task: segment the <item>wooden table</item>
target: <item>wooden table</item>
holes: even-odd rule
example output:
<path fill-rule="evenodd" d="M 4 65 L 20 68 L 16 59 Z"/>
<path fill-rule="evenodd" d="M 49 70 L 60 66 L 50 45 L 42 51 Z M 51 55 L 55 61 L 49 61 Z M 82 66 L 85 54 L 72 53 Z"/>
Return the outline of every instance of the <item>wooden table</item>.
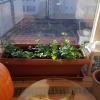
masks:
<path fill-rule="evenodd" d="M 18 99 L 19 100 L 29 100 L 29 98 L 33 96 L 35 97 L 39 97 L 38 96 L 40 97 L 43 96 L 41 97 L 45 96 L 50 98 L 50 100 L 58 100 L 64 97 L 66 97 L 73 96 L 73 100 L 96 100 L 94 96 L 87 91 L 89 90 L 87 90 L 75 82 L 68 80 L 60 78 L 54 78 L 52 79 L 45 79 L 38 81 L 27 88 L 25 90 L 20 96 Z"/>

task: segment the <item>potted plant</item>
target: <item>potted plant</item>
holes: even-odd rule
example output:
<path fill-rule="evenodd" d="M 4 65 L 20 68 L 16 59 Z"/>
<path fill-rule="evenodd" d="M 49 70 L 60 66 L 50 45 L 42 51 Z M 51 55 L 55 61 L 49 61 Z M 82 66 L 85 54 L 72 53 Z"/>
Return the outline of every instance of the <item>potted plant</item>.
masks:
<path fill-rule="evenodd" d="M 0 57 L 0 62 L 1 62 L 6 65 L 11 73 L 11 74 L 14 79 L 19 78 L 27 78 L 25 77 L 32 78 L 44 78 L 48 76 L 49 77 L 59 77 L 74 76 L 72 77 L 80 76 L 80 72 L 82 67 L 87 64 L 88 65 L 90 64 L 90 60 L 84 56 L 81 50 L 79 45 L 71 45 L 69 40 L 65 39 L 64 39 L 62 43 L 59 45 L 58 45 L 56 40 L 54 40 L 49 44 L 42 44 L 42 43 L 38 41 L 39 42 L 35 45 L 15 45 L 8 42 L 5 43 L 3 42 L 4 51 L 1 58 Z"/>

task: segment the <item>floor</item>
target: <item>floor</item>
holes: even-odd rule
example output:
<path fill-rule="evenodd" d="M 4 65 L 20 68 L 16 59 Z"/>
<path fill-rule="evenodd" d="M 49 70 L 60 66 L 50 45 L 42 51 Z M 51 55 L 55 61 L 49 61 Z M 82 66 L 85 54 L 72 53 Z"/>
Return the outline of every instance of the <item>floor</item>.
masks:
<path fill-rule="evenodd" d="M 17 100 L 18 98 L 18 97 L 23 90 L 27 87 L 36 82 L 35 80 L 31 81 L 14 81 L 15 91 L 15 95 L 13 99 L 13 100 Z M 75 82 L 81 85 L 81 86 L 86 88 L 90 90 L 88 91 L 91 91 L 92 83 L 92 79 L 89 77 L 84 77 L 86 78 L 82 78 L 84 79 L 80 81 L 81 80 L 74 80 Z"/>

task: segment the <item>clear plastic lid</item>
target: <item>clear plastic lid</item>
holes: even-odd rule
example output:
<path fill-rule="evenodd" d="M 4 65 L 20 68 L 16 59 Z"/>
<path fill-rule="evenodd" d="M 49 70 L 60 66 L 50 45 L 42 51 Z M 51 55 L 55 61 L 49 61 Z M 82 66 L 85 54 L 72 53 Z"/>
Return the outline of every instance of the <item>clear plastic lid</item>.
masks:
<path fill-rule="evenodd" d="M 87 91 L 89 90 L 87 90 L 76 83 L 75 82 L 64 79 L 45 79 L 38 81 L 30 86 L 31 87 L 26 88 L 26 90 L 22 93 L 18 99 L 19 100 L 96 100 L 93 95 L 92 95 Z"/>

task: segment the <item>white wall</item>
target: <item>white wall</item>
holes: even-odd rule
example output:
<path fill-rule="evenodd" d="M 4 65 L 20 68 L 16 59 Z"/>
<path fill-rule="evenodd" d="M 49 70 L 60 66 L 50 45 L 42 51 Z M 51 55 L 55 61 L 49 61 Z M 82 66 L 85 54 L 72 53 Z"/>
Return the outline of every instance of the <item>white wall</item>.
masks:
<path fill-rule="evenodd" d="M 11 14 L 10 3 L 8 2 L 9 3 L 1 4 L 0 5 L 0 37 L 4 35 L 7 31 L 13 27 L 12 19 Z"/>
<path fill-rule="evenodd" d="M 23 11 L 23 4 L 22 0 L 15 0 L 14 2 L 14 6 L 15 18 L 15 22 L 17 23 L 23 19 L 24 18 Z"/>

